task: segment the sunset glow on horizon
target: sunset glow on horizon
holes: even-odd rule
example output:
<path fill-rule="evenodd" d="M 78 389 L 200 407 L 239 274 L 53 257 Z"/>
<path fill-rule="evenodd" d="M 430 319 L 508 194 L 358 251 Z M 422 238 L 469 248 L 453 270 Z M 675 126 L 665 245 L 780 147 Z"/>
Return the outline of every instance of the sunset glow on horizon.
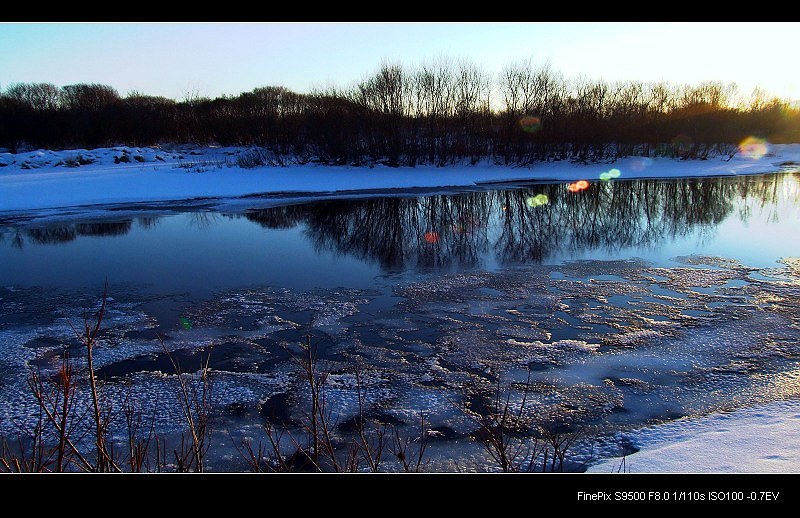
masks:
<path fill-rule="evenodd" d="M 346 88 L 388 62 L 413 66 L 443 58 L 472 61 L 496 77 L 506 65 L 529 59 L 536 65 L 547 64 L 567 77 L 582 77 L 611 81 L 630 80 L 694 84 L 704 81 L 736 82 L 740 95 L 750 96 L 755 87 L 784 99 L 800 101 L 800 72 L 793 64 L 799 23 L 555 23 L 500 23 L 490 22 L 427 23 L 4 23 L 0 24 L 2 87 L 21 82 L 49 82 L 60 86 L 77 83 L 99 83 L 111 85 L 124 96 L 133 91 L 179 99 L 190 93 L 211 97 L 233 95 L 265 85 L 284 86 L 300 93 L 333 85 Z M 525 131 L 536 131 L 539 122 L 531 119 L 524 124 Z"/>

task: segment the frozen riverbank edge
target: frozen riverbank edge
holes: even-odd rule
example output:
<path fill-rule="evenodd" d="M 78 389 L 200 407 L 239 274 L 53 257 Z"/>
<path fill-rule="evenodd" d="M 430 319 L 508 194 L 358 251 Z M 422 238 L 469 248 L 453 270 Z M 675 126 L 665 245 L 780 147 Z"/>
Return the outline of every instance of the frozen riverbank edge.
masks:
<path fill-rule="evenodd" d="M 174 202 L 205 199 L 229 199 L 272 195 L 305 197 L 316 194 L 350 196 L 357 193 L 403 189 L 459 188 L 518 182 L 563 182 L 581 180 L 600 182 L 600 175 L 613 169 L 619 171 L 618 179 L 695 177 L 761 174 L 800 169 L 800 144 L 771 145 L 766 154 L 758 158 L 737 154 L 732 158 L 721 156 L 705 160 L 629 157 L 610 163 L 578 164 L 566 162 L 541 163 L 526 167 L 510 167 L 486 164 L 441 167 L 421 166 L 413 168 L 324 166 L 312 164 L 246 169 L 237 166 L 237 159 L 247 148 L 180 148 L 176 150 L 153 148 L 120 147 L 55 151 L 40 150 L 17 154 L 0 153 L 0 215 L 17 212 L 107 205 Z"/>
<path fill-rule="evenodd" d="M 592 473 L 616 473 L 620 472 L 633 473 L 800 473 L 800 400 L 784 400 L 728 412 L 715 413 L 703 417 L 683 419 L 630 432 L 623 435 L 641 450 L 624 458 L 610 458 L 592 466 L 586 471 Z"/>

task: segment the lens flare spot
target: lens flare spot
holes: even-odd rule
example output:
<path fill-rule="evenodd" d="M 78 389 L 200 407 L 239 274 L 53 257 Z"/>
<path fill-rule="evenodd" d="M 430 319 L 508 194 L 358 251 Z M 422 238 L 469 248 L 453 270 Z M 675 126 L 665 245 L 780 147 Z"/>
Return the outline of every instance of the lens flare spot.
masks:
<path fill-rule="evenodd" d="M 573 193 L 578 192 L 584 190 L 589 187 L 589 182 L 586 180 L 579 180 L 568 185 L 568 190 Z"/>
<path fill-rule="evenodd" d="M 763 139 L 751 136 L 749 136 L 742 141 L 739 145 L 739 151 L 746 157 L 754 160 L 758 160 L 766 155 L 768 151 L 768 142 Z"/>
<path fill-rule="evenodd" d="M 458 217 L 457 222 L 452 225 L 453 231 L 459 234 L 464 234 L 470 232 L 472 232 L 480 226 L 479 220 L 474 217 L 470 215 L 462 215 Z"/>
<path fill-rule="evenodd" d="M 181 325 L 184 329 L 188 330 L 192 328 L 192 324 L 190 320 L 188 318 L 184 317 L 180 317 L 179 320 Z"/>
<path fill-rule="evenodd" d="M 640 172 L 652 165 L 653 161 L 650 157 L 635 157 L 630 162 L 630 169 L 636 172 Z"/>
<path fill-rule="evenodd" d="M 538 194 L 538 195 L 526 198 L 526 203 L 528 207 L 533 208 L 539 207 L 545 205 L 549 203 L 549 199 L 547 195 L 543 194 Z"/>
<path fill-rule="evenodd" d="M 520 128 L 524 131 L 528 133 L 535 133 L 541 129 L 541 119 L 536 116 L 526 116 L 521 118 L 519 122 Z"/>
<path fill-rule="evenodd" d="M 613 168 L 615 169 L 610 169 L 609 171 L 601 173 L 599 176 L 600 180 L 605 181 L 607 181 L 620 177 L 621 173 L 621 171 L 617 169 Z"/>
<path fill-rule="evenodd" d="M 424 239 L 426 243 L 433 244 L 438 243 L 440 237 L 438 232 L 429 231 L 431 232 L 426 232 L 424 235 Z"/>
<path fill-rule="evenodd" d="M 691 137 L 685 134 L 678 134 L 671 141 L 672 145 L 676 148 L 682 149 L 690 147 L 694 143 Z"/>

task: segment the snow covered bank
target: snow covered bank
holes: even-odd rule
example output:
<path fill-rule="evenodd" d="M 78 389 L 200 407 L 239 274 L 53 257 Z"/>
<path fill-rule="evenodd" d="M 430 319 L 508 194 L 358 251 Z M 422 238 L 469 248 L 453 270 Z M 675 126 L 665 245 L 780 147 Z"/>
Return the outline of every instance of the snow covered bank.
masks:
<path fill-rule="evenodd" d="M 633 442 L 640 450 L 625 459 L 625 471 L 632 473 L 660 473 L 673 472 L 696 473 L 800 473 L 800 399 L 770 403 L 727 413 L 712 414 L 698 419 L 684 419 L 639 430 L 632 435 Z M 617 473 L 620 467 L 621 458 L 613 458 L 589 467 L 588 473 Z"/>
<path fill-rule="evenodd" d="M 755 174 L 798 169 L 800 165 L 800 144 L 771 146 L 768 153 L 760 158 L 751 158 L 739 154 L 729 161 L 724 157 L 692 161 L 658 158 L 625 158 L 609 164 L 582 165 L 562 162 L 538 164 L 529 168 L 515 168 L 492 165 L 402 168 L 376 167 L 364 168 L 299 165 L 245 169 L 236 166 L 236 157 L 246 148 L 213 148 L 170 150 L 121 147 L 90 150 L 38 151 L 16 154 L 0 153 L 0 212 L 125 203 L 174 201 L 201 198 L 225 198 L 277 193 L 326 193 L 382 189 L 451 187 L 520 180 L 553 181 L 601 181 L 601 174 L 606 179 L 686 177 Z"/>

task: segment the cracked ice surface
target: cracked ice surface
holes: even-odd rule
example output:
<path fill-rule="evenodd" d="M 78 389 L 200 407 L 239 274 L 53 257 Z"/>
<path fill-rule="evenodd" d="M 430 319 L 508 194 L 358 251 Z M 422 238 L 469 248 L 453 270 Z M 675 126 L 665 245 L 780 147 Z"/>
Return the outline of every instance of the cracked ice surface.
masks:
<path fill-rule="evenodd" d="M 320 353 L 320 365 L 330 371 L 326 397 L 337 423 L 345 423 L 357 413 L 359 385 L 368 417 L 414 427 L 423 411 L 430 425 L 462 438 L 476 429 L 458 408 L 467 402 L 486 401 L 499 379 L 509 391 L 512 406 L 526 398 L 537 419 L 590 427 L 596 436 L 608 438 L 603 451 L 613 452 L 619 430 L 727 408 L 733 408 L 800 395 L 800 276 L 799 259 L 786 257 L 779 268 L 755 269 L 726 258 L 691 256 L 677 258 L 675 267 L 656 267 L 642 260 L 586 261 L 507 268 L 495 271 L 416 277 L 386 287 L 386 291 L 345 289 L 301 291 L 270 287 L 226 290 L 181 309 L 192 328 L 167 327 L 136 300 L 135 290 L 114 292 L 96 352 L 97 367 L 109 375 L 102 384 L 109 400 L 120 402 L 133 386 L 145 412 L 154 412 L 160 429 L 174 431 L 181 415 L 175 399 L 176 375 L 165 370 L 164 349 L 182 356 L 191 376 L 201 359 L 210 355 L 214 407 L 222 414 L 236 408 L 253 417 L 277 395 L 285 394 L 286 415 L 301 419 L 307 394 L 291 356 L 309 335 Z M 0 373 L 0 427 L 5 433 L 33 415 L 35 404 L 26 387 L 27 366 L 52 374 L 65 348 L 73 352 L 79 369 L 85 368 L 71 323 L 98 309 L 97 300 L 74 293 L 50 293 L 34 288 L 0 288 Z"/>

